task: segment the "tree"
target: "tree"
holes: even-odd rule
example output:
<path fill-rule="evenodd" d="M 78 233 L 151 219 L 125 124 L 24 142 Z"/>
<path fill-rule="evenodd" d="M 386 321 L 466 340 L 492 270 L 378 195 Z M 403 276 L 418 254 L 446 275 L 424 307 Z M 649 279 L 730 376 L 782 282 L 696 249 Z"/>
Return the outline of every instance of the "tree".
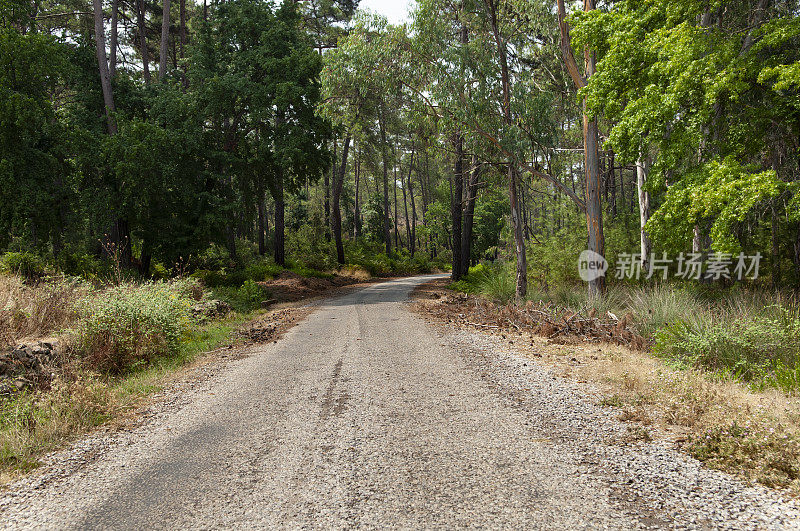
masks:
<path fill-rule="evenodd" d="M 602 177 L 600 171 L 598 147 L 598 140 L 599 136 L 597 119 L 587 114 L 584 103 L 583 129 L 584 143 L 584 167 L 586 174 L 586 216 L 588 232 L 588 249 L 601 257 L 605 256 L 605 239 L 603 229 L 601 190 Z M 585 63 L 585 71 L 584 76 L 580 73 L 572 51 L 569 26 L 567 21 L 564 0 L 558 0 L 558 14 L 561 37 L 560 44 L 566 67 L 577 89 L 583 89 L 590 78 L 596 73 L 596 53 L 587 47 L 584 49 Z M 589 296 L 597 297 L 603 294 L 605 290 L 605 276 L 601 276 L 589 282 Z M 591 11 L 595 9 L 595 0 L 584 0 L 584 11 Z"/>

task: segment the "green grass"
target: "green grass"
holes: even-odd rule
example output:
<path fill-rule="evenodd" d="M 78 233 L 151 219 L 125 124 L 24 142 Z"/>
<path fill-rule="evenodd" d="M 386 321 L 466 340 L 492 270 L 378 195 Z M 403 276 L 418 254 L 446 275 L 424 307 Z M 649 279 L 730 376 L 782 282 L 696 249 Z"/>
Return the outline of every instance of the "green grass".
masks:
<path fill-rule="evenodd" d="M 192 328 L 182 335 L 174 352 L 155 356 L 146 362 L 134 363 L 119 374 L 112 375 L 100 373 L 83 368 L 76 371 L 70 378 L 55 381 L 52 390 L 37 392 L 28 392 L 15 396 L 0 399 L 0 478 L 5 481 L 37 467 L 41 456 L 62 446 L 81 435 L 103 424 L 120 418 L 140 405 L 147 396 L 162 390 L 167 377 L 201 357 L 205 353 L 226 344 L 241 325 L 254 317 L 253 313 L 246 314 L 234 313 L 224 319 Z"/>

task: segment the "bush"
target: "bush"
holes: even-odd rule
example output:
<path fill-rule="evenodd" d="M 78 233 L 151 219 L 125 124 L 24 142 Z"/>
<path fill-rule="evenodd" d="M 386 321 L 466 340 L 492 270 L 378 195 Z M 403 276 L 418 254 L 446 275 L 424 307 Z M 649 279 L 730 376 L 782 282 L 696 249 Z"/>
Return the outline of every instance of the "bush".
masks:
<path fill-rule="evenodd" d="M 46 266 L 44 260 L 37 255 L 29 252 L 6 252 L 0 260 L 0 269 L 19 275 L 29 280 L 34 280 L 43 277 L 46 272 Z"/>
<path fill-rule="evenodd" d="M 90 367 L 104 371 L 118 373 L 140 363 L 144 363 L 157 356 L 176 354 L 181 336 L 191 325 L 190 314 L 195 289 L 192 282 L 183 280 L 169 283 L 161 282 L 141 284 L 123 284 L 92 295 L 82 300 L 78 305 L 80 319 L 77 329 L 77 349 Z"/>
<path fill-rule="evenodd" d="M 199 255 L 194 262 L 193 266 L 200 270 L 218 271 L 233 268 L 236 264 L 231 258 L 228 250 L 223 247 L 216 244 L 211 244 L 208 248 Z"/>
<path fill-rule="evenodd" d="M 238 290 L 238 299 L 254 307 L 258 306 L 261 302 L 265 300 L 268 294 L 267 290 L 262 286 L 252 280 L 246 280 Z"/>
<path fill-rule="evenodd" d="M 789 393 L 797 393 L 800 373 L 800 321 L 794 313 L 784 308 L 784 317 L 779 319 L 758 316 L 747 319 L 737 318 L 736 314 L 729 314 L 720 321 L 705 328 L 695 329 L 683 322 L 677 322 L 655 332 L 655 352 L 679 363 L 714 371 L 722 377 L 738 379 L 752 383 L 756 387 L 773 387 L 780 388 Z"/>
<path fill-rule="evenodd" d="M 76 250 L 64 250 L 57 257 L 55 263 L 57 269 L 67 275 L 76 276 L 91 280 L 103 275 L 107 267 L 99 259 L 84 252 Z"/>
<path fill-rule="evenodd" d="M 76 279 L 53 279 L 31 285 L 24 284 L 20 278 L 15 276 L 0 275 L 0 348 L 11 346 L 24 337 L 43 337 L 71 325 L 75 318 L 74 311 L 75 303 L 87 294 L 89 287 L 84 283 Z"/>

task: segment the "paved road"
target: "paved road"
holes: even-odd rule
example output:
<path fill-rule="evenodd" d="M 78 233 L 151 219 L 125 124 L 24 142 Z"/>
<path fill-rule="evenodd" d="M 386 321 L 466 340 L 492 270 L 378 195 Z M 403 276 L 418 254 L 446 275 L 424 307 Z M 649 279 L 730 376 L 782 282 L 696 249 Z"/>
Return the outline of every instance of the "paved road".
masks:
<path fill-rule="evenodd" d="M 59 528 L 250 528 L 254 527 L 309 528 L 393 527 L 397 528 L 472 527 L 627 528 L 667 522 L 651 519 L 625 500 L 604 477 L 576 473 L 574 457 L 550 443 L 530 412 L 508 400 L 450 343 L 414 316 L 403 303 L 411 289 L 425 277 L 384 282 L 329 301 L 277 342 L 263 347 L 254 355 L 234 363 L 185 406 L 152 423 L 148 429 L 66 477 L 17 495 L 12 492 L 3 502 L 5 525 Z"/>

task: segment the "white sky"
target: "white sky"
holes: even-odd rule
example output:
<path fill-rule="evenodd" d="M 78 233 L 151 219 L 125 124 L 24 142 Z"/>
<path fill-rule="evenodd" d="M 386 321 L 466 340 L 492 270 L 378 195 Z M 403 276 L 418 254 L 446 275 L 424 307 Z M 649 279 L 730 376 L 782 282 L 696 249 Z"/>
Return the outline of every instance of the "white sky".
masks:
<path fill-rule="evenodd" d="M 359 4 L 359 8 L 376 12 L 386 17 L 391 24 L 398 24 L 409 21 L 408 15 L 408 11 L 414 0 L 362 0 Z"/>

